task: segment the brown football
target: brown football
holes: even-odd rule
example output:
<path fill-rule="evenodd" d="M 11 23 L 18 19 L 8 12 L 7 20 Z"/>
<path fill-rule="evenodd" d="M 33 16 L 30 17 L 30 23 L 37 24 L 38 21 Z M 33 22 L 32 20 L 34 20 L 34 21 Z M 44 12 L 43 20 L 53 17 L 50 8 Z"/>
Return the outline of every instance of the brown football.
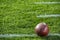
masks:
<path fill-rule="evenodd" d="M 37 24 L 37 26 L 35 27 L 35 31 L 38 36 L 47 36 L 49 32 L 49 29 L 47 24 L 45 23 L 41 23 Z"/>

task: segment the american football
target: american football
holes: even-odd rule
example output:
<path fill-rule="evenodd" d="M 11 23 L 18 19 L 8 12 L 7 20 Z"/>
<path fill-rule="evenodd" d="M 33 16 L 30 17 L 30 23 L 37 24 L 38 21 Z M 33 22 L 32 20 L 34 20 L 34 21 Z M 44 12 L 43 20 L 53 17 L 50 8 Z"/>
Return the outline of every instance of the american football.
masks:
<path fill-rule="evenodd" d="M 37 24 L 37 26 L 35 27 L 35 31 L 38 36 L 47 36 L 49 32 L 49 29 L 47 24 L 45 23 L 41 23 Z"/>

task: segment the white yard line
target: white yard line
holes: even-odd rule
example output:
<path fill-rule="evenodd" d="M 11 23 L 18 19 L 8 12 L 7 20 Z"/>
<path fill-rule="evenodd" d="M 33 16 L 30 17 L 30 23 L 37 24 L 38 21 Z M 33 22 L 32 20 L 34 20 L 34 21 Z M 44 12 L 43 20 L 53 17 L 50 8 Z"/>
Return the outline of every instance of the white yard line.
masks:
<path fill-rule="evenodd" d="M 52 33 L 48 34 L 48 36 L 60 36 L 60 34 L 55 33 Z"/>
<path fill-rule="evenodd" d="M 6 37 L 4 38 L 16 37 L 39 37 L 35 34 L 3 34 L 5 35 L 1 34 L 0 33 L 0 38 Z M 55 34 L 50 33 L 50 34 L 47 35 L 50 36 L 60 36 L 60 34 L 54 33 Z"/>
<path fill-rule="evenodd" d="M 60 2 L 34 2 L 34 4 L 60 4 Z"/>
<path fill-rule="evenodd" d="M 6 37 L 36 37 L 38 35 L 34 34 L 3 34 L 5 35 L 1 34 L 0 33 L 0 38 L 4 37 L 8 38 Z"/>
<path fill-rule="evenodd" d="M 49 15 L 41 15 L 35 17 L 42 18 L 53 17 L 60 17 L 60 14 L 53 14 Z"/>

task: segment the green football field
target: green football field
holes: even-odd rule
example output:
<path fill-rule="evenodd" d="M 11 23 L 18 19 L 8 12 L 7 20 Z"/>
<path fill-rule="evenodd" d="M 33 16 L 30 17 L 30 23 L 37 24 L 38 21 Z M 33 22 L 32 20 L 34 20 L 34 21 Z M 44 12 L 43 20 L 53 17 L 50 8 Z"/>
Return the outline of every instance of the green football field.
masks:
<path fill-rule="evenodd" d="M 60 17 L 50 17 L 44 18 L 40 17 L 42 18 L 36 16 L 42 15 L 46 15 L 44 14 L 48 15 L 52 15 L 56 14 L 60 15 L 60 3 L 52 4 L 36 4 L 36 2 L 60 2 L 60 0 L 0 0 L 0 34 L 35 34 L 35 30 L 34 32 L 35 28 L 35 27 L 38 23 L 43 22 L 47 23 L 49 27 L 49 31 L 50 29 L 49 33 L 56 34 L 60 34 Z M 40 36 L 34 37 L 36 36 L 32 37 L 14 37 L 8 38 L 4 37 L 0 37 L 0 40 L 60 40 L 60 36 L 53 35 L 55 36 L 51 35 L 53 36 L 43 37 L 38 37 Z"/>

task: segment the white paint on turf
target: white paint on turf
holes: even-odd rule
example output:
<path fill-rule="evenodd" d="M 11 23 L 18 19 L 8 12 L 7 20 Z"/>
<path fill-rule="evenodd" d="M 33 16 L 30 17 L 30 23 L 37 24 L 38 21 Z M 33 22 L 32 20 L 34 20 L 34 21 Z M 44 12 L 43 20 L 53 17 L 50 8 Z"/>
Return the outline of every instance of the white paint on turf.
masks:
<path fill-rule="evenodd" d="M 34 2 L 34 4 L 60 4 L 60 2 Z"/>
<path fill-rule="evenodd" d="M 42 18 L 53 17 L 60 17 L 60 14 L 53 14 L 49 15 L 41 15 L 35 17 Z"/>
<path fill-rule="evenodd" d="M 48 34 L 48 36 L 60 36 L 60 34 L 55 33 L 52 33 Z"/>
<path fill-rule="evenodd" d="M 0 34 L 0 38 L 4 38 L 2 37 L 7 38 L 18 37 L 39 37 L 35 34 Z M 54 33 L 55 34 L 50 33 L 50 34 L 47 35 L 50 36 L 60 36 L 60 34 Z"/>
<path fill-rule="evenodd" d="M 7 37 L 5 38 L 10 37 L 36 37 L 38 35 L 34 34 L 0 34 L 0 38 Z"/>

